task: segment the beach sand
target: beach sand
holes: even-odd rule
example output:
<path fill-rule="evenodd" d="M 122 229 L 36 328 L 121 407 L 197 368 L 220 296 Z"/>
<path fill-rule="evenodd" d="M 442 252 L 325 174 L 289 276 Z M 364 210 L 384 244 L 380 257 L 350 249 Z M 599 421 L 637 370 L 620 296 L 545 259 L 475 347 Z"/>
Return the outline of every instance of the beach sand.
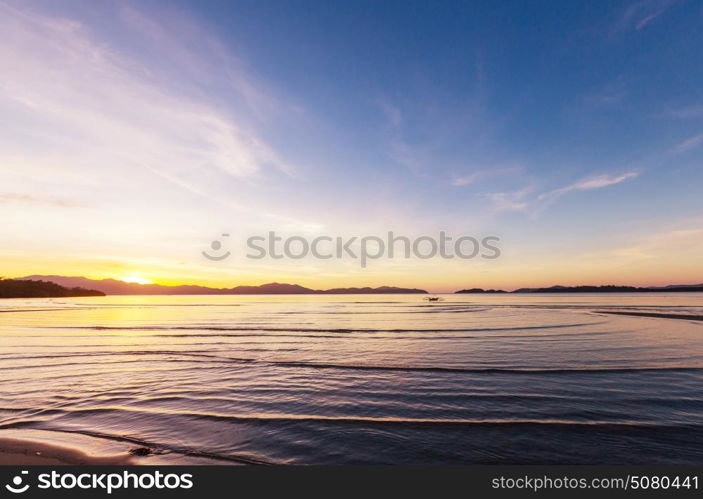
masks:
<path fill-rule="evenodd" d="M 96 456 L 90 455 L 78 449 L 30 440 L 10 438 L 0 438 L 0 465 L 47 465 L 51 466 L 60 465 L 126 465 L 137 464 L 129 453 L 106 456 Z"/>
<path fill-rule="evenodd" d="M 214 460 L 208 456 L 187 455 L 177 452 L 166 452 L 147 448 L 137 443 L 123 439 L 94 436 L 54 430 L 20 429 L 2 429 L 0 433 L 0 465 L 44 465 L 48 466 L 69 465 L 178 465 L 223 464 L 223 460 Z M 224 461 L 228 464 L 234 463 Z"/>

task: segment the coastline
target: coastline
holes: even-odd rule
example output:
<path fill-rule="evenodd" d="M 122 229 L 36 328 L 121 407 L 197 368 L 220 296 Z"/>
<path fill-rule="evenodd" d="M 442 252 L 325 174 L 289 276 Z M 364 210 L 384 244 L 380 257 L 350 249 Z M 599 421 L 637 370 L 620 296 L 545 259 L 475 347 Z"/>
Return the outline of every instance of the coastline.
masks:
<path fill-rule="evenodd" d="M 0 437 L 0 465 L 40 465 L 47 466 L 70 465 L 129 465 L 138 464 L 133 457 L 127 452 L 113 455 L 99 456 L 89 454 L 78 448 L 66 446 L 29 439 L 5 437 Z"/>
<path fill-rule="evenodd" d="M 89 435 L 77 432 L 45 429 L 16 429 L 0 429 L 0 465 L 27 465 L 50 466 L 77 465 L 111 465 L 118 466 L 141 465 L 172 465 L 249 464 L 244 461 L 236 459 L 223 459 L 203 453 L 173 450 L 164 452 L 153 449 L 147 444 L 109 436 Z"/>

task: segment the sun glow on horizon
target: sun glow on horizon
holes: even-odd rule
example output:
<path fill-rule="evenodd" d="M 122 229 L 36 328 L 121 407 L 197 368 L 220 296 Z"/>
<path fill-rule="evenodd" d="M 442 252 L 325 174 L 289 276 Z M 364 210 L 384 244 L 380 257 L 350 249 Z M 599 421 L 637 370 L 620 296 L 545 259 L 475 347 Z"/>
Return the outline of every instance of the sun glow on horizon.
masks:
<path fill-rule="evenodd" d="M 150 284 L 154 284 L 153 281 L 140 275 L 132 274 L 120 277 L 117 279 L 127 283 L 132 283 L 145 285 Z"/>

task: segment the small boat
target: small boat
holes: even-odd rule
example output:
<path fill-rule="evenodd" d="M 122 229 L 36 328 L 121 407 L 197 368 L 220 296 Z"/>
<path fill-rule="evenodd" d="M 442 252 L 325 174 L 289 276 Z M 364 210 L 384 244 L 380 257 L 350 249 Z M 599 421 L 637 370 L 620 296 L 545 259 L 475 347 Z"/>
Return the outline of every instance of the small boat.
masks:
<path fill-rule="evenodd" d="M 436 302 L 441 301 L 441 297 L 425 297 L 425 301 L 426 300 L 430 302 Z"/>

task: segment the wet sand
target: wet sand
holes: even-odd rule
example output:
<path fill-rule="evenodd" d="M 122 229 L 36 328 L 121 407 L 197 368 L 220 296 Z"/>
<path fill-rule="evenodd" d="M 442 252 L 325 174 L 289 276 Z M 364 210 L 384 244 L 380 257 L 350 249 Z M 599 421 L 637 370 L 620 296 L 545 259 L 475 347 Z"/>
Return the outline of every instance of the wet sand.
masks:
<path fill-rule="evenodd" d="M 66 447 L 29 440 L 10 438 L 0 438 L 0 465 L 123 465 L 136 464 L 130 454 L 119 454 L 111 456 L 92 456 L 74 448 Z"/>

